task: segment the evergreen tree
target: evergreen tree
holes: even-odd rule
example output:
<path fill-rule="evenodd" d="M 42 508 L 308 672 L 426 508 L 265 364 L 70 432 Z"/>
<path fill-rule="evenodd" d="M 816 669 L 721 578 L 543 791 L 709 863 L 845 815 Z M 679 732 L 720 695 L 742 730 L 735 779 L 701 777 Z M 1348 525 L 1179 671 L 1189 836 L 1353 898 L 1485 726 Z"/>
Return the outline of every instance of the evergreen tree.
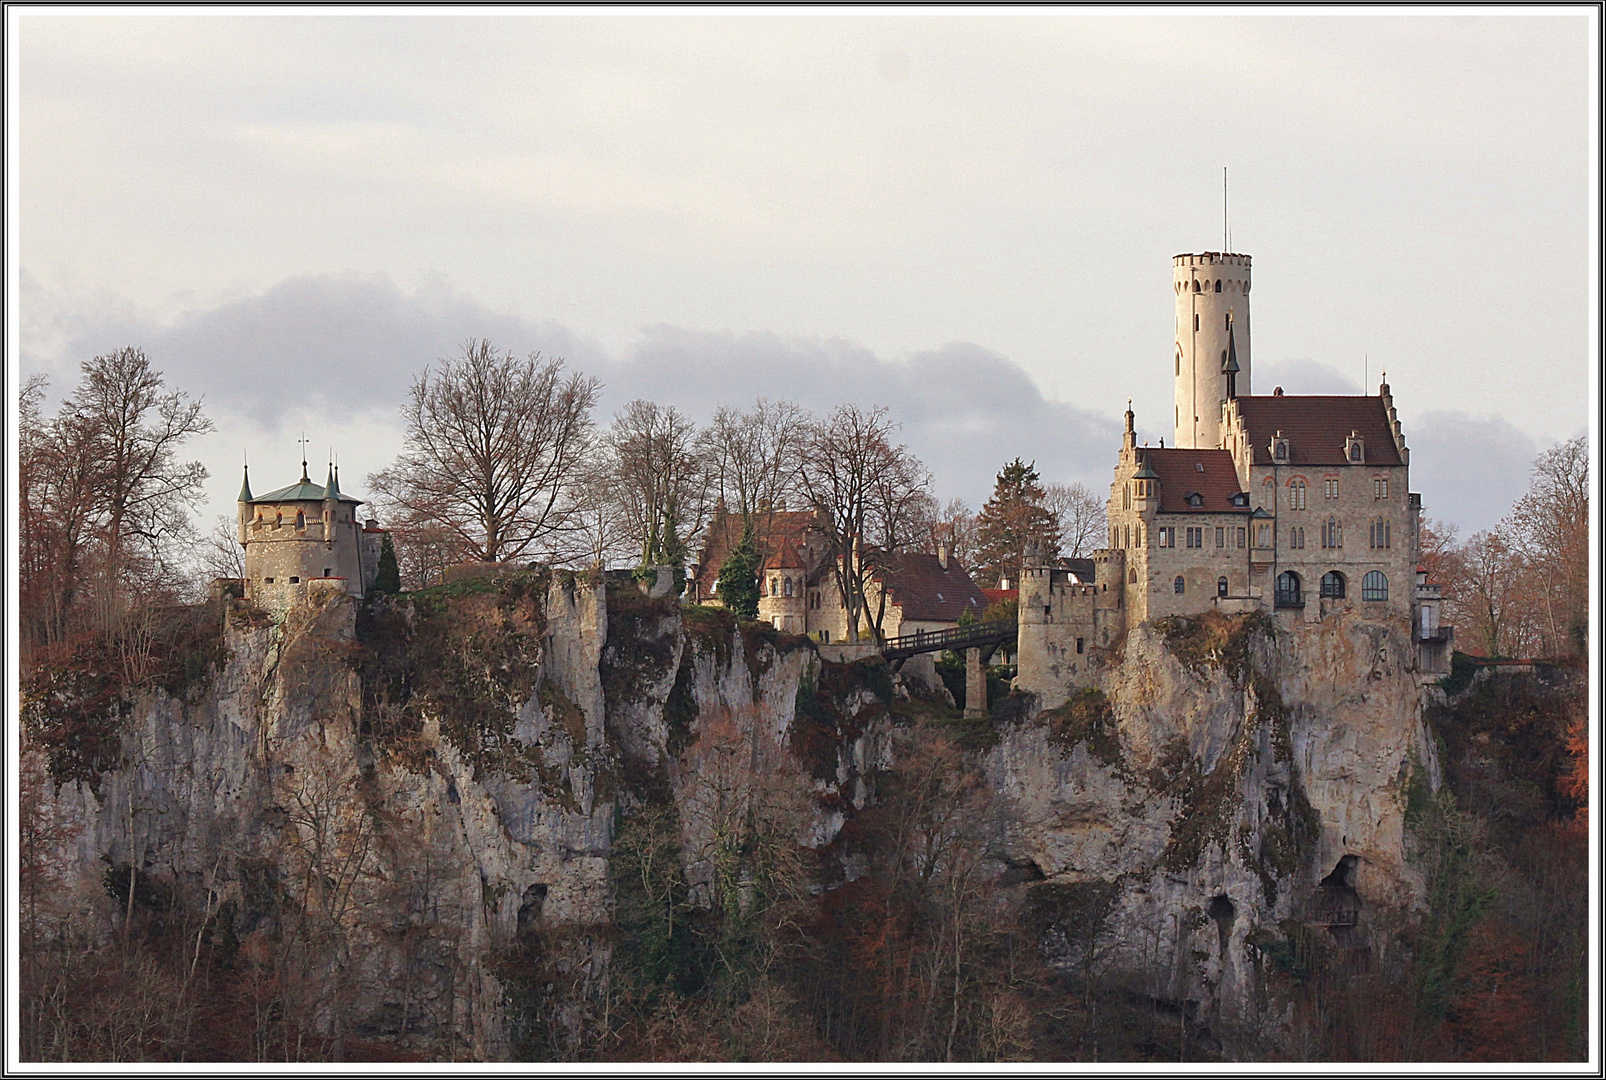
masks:
<path fill-rule="evenodd" d="M 744 525 L 741 541 L 730 551 L 720 570 L 717 594 L 725 606 L 732 611 L 738 620 L 753 620 L 757 618 L 759 597 L 757 556 L 752 524 Z"/>
<path fill-rule="evenodd" d="M 996 479 L 995 491 L 978 515 L 976 524 L 977 536 L 976 571 L 979 581 L 995 585 L 1004 575 L 1017 582 L 1021 575 L 1023 551 L 1029 542 L 1036 542 L 1050 556 L 1057 555 L 1059 542 L 1058 525 L 1054 515 L 1046 506 L 1046 493 L 1033 463 L 1027 464 L 1017 458 L 1003 467 Z"/>
<path fill-rule="evenodd" d="M 401 590 L 399 567 L 391 536 L 387 531 L 383 537 L 376 576 L 371 591 L 377 594 L 395 594 Z"/>

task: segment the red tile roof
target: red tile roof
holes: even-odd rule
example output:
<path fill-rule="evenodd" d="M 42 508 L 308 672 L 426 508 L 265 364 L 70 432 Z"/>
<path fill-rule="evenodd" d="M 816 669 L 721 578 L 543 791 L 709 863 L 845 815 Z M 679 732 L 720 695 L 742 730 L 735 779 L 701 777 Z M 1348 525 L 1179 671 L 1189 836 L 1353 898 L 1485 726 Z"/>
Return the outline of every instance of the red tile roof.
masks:
<path fill-rule="evenodd" d="M 1019 589 L 1004 589 L 982 588 L 981 591 L 990 604 L 1000 602 L 1018 600 Z"/>
<path fill-rule="evenodd" d="M 723 513 L 715 516 L 706 530 L 703 548 L 693 569 L 693 576 L 698 583 L 700 597 L 711 597 L 721 568 L 730 551 L 740 540 L 743 528 L 741 514 Z M 761 550 L 777 551 L 783 542 L 795 550 L 816 520 L 813 510 L 777 511 L 772 513 L 755 515 L 754 522 L 758 545 Z"/>
<path fill-rule="evenodd" d="M 945 570 L 935 554 L 908 552 L 893 556 L 882 575 L 891 588 L 891 601 L 900 604 L 903 620 L 956 623 L 967 608 L 978 619 L 988 605 L 989 598 L 974 582 L 956 558 L 950 557 Z"/>
<path fill-rule="evenodd" d="M 1160 478 L 1160 511 L 1166 513 L 1247 513 L 1249 508 L 1232 506 L 1231 497 L 1242 490 L 1230 452 L 1223 450 L 1205 450 L 1164 448 L 1143 450 L 1148 462 Z M 1195 492 L 1203 498 L 1197 507 L 1189 505 L 1186 497 Z"/>
<path fill-rule="evenodd" d="M 1401 466 L 1383 398 L 1374 396 L 1303 395 L 1243 396 L 1234 399 L 1252 447 L 1254 465 L 1271 465 L 1270 444 L 1278 429 L 1289 441 L 1290 465 L 1348 465 L 1344 454 L 1347 436 L 1354 430 L 1364 442 L 1366 466 Z"/>

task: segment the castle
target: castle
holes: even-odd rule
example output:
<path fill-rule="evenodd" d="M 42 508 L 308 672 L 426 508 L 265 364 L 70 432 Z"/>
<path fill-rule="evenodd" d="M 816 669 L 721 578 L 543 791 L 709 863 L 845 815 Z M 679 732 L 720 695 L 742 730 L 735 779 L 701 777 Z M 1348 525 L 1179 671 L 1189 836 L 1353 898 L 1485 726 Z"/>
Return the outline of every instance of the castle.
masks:
<path fill-rule="evenodd" d="M 338 468 L 331 463 L 325 486 L 310 481 L 304 459 L 299 482 L 254 498 L 247 467 L 237 502 L 237 538 L 245 553 L 244 596 L 263 608 L 283 612 L 321 589 L 363 597 L 374 584 L 385 531 L 371 518 L 359 524 L 356 511 L 363 501 L 339 491 Z"/>
<path fill-rule="evenodd" d="M 1138 446 L 1130 407 L 1107 506 L 1108 544 L 1094 553 L 1095 574 L 1091 583 L 1029 551 L 1020 584 L 1018 688 L 1039 694 L 1048 708 L 1090 681 L 1089 663 L 1132 625 L 1173 615 L 1268 610 L 1281 620 L 1318 621 L 1343 609 L 1412 631 L 1416 667 L 1426 682 L 1447 673 L 1452 633 L 1438 622 L 1439 592 L 1418 569 L 1421 501 L 1408 487 L 1409 453 L 1386 380 L 1376 396 L 1253 394 L 1250 331 L 1251 258 L 1234 252 L 1175 255 L 1174 446 Z"/>

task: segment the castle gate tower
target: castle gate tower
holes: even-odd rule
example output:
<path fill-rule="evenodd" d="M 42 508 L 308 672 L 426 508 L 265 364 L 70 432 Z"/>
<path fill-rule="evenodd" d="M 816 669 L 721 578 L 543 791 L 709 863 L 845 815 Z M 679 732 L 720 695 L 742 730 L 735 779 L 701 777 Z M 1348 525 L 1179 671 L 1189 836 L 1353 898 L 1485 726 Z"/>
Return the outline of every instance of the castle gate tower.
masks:
<path fill-rule="evenodd" d="M 1230 397 L 1250 394 L 1250 316 L 1248 296 L 1251 282 L 1251 256 L 1243 254 L 1207 252 L 1176 255 L 1173 260 L 1173 281 L 1176 300 L 1176 335 L 1174 354 L 1175 445 L 1180 448 L 1220 449 L 1221 405 Z"/>

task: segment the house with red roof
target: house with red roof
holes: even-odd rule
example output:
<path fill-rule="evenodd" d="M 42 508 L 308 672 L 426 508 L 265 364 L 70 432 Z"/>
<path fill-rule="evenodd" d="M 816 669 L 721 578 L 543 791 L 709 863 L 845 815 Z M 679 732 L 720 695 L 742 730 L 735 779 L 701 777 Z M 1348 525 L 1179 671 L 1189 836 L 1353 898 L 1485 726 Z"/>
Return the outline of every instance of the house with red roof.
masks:
<path fill-rule="evenodd" d="M 826 644 L 849 640 L 847 614 L 836 579 L 834 553 L 815 511 L 779 511 L 753 515 L 761 566 L 759 618 L 785 632 L 809 635 Z M 978 620 L 990 601 L 943 544 L 934 552 L 898 552 L 879 556 L 870 589 L 868 623 L 879 622 L 883 637 L 955 627 L 967 611 Z M 704 546 L 688 578 L 688 600 L 720 606 L 718 574 L 733 547 L 741 541 L 743 518 L 719 507 L 709 525 Z M 868 624 L 860 626 L 860 638 L 868 639 L 872 630 Z"/>

